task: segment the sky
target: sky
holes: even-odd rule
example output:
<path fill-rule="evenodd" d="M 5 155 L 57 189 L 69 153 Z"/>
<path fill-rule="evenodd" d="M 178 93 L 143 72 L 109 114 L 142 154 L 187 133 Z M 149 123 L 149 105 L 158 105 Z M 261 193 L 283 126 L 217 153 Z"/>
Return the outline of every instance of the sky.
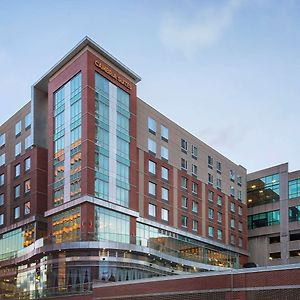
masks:
<path fill-rule="evenodd" d="M 300 1 L 252 0 L 139 0 L 116 1 L 70 0 L 33 1 L 0 0 L 0 125 L 26 103 L 31 98 L 31 86 L 86 35 L 93 39 L 105 49 L 142 77 L 142 81 L 138 85 L 138 96 L 168 117 L 236 163 L 244 166 L 250 172 L 289 161 L 290 171 L 300 169 L 300 98 Z"/>

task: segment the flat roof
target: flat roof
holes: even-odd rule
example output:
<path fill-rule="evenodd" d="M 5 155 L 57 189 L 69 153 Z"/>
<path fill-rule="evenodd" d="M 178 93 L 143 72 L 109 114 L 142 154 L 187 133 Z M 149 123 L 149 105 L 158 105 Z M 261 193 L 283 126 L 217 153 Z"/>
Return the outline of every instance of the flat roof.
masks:
<path fill-rule="evenodd" d="M 84 48 L 87 46 L 89 46 L 109 61 L 116 66 L 131 78 L 137 83 L 141 81 L 141 77 L 125 65 L 103 48 L 90 38 L 86 36 L 72 49 L 61 59 L 45 74 L 32 86 L 42 90 L 47 90 L 47 84 L 50 77 L 51 77 L 68 62 L 75 56 Z"/>

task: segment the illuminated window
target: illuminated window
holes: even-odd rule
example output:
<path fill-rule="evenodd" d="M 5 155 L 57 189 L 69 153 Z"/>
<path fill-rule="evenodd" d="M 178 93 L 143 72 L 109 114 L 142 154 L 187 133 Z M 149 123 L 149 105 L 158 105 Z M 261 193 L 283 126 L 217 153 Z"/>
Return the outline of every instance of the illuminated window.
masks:
<path fill-rule="evenodd" d="M 24 206 L 24 215 L 26 215 L 30 214 L 31 204 L 30 206 L 30 201 L 29 201 L 25 203 Z"/>
<path fill-rule="evenodd" d="M 30 192 L 31 188 L 31 183 L 30 178 L 28 181 L 27 179 L 24 183 L 24 193 L 26 194 Z"/>

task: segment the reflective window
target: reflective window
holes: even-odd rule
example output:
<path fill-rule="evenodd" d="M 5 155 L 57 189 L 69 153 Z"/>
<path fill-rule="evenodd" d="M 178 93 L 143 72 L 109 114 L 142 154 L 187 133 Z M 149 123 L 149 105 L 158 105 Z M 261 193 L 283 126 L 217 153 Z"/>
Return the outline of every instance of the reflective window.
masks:
<path fill-rule="evenodd" d="M 214 192 L 209 190 L 208 193 L 208 201 L 213 202 Z"/>
<path fill-rule="evenodd" d="M 198 202 L 194 201 L 192 203 L 192 212 L 197 213 L 198 213 Z"/>
<path fill-rule="evenodd" d="M 192 145 L 192 157 L 197 159 L 198 155 L 198 150 L 196 146 Z"/>
<path fill-rule="evenodd" d="M 169 132 L 168 128 L 162 125 L 161 126 L 161 136 L 164 140 L 168 140 L 169 136 Z"/>
<path fill-rule="evenodd" d="M 148 139 L 148 151 L 152 152 L 152 153 L 156 154 L 156 142 L 149 138 Z"/>
<path fill-rule="evenodd" d="M 17 164 L 15 167 L 15 177 L 19 177 L 20 176 L 20 172 L 21 168 L 20 164 Z"/>
<path fill-rule="evenodd" d="M 15 126 L 15 135 L 17 136 L 21 134 L 21 121 L 20 121 L 16 123 Z"/>
<path fill-rule="evenodd" d="M 218 223 L 222 223 L 222 213 L 218 212 L 217 215 L 217 219 Z"/>
<path fill-rule="evenodd" d="M 150 203 L 149 202 L 148 211 L 149 216 L 156 217 L 156 205 L 154 205 Z"/>
<path fill-rule="evenodd" d="M 231 181 L 235 181 L 235 172 L 232 170 L 231 169 L 229 173 L 230 179 Z"/>
<path fill-rule="evenodd" d="M 230 186 L 230 195 L 231 197 L 235 197 L 235 188 L 232 186 Z"/>
<path fill-rule="evenodd" d="M 24 164 L 24 168 L 25 172 L 29 171 L 31 167 L 31 159 L 29 156 L 26 160 L 25 158 Z"/>
<path fill-rule="evenodd" d="M 232 218 L 231 217 L 230 225 L 233 230 L 235 227 L 235 220 Z"/>
<path fill-rule="evenodd" d="M 5 176 L 6 175 L 2 174 L 0 176 L 0 186 L 4 185 L 4 180 Z"/>
<path fill-rule="evenodd" d="M 15 145 L 15 157 L 16 157 L 21 154 L 21 142 L 19 142 L 19 143 Z"/>
<path fill-rule="evenodd" d="M 0 194 L 0 206 L 4 204 L 4 194 L 2 194 L 4 193 Z"/>
<path fill-rule="evenodd" d="M 124 243 L 130 243 L 130 216 L 114 211 L 101 207 L 95 206 L 95 231 L 96 239 L 100 241 L 112 241 Z"/>
<path fill-rule="evenodd" d="M 31 113 L 27 113 L 29 114 L 26 114 L 25 119 L 25 129 L 27 129 L 31 127 Z"/>
<path fill-rule="evenodd" d="M 183 208 L 187 208 L 188 206 L 188 198 L 186 196 L 182 196 L 181 200 L 182 198 L 182 206 Z"/>
<path fill-rule="evenodd" d="M 161 158 L 163 158 L 167 160 L 169 159 L 169 153 L 168 148 L 167 148 L 163 146 L 161 146 Z"/>
<path fill-rule="evenodd" d="M 212 226 L 208 226 L 208 236 L 210 237 L 214 237 L 214 228 Z"/>
<path fill-rule="evenodd" d="M 15 207 L 14 210 L 14 219 L 16 219 L 20 218 L 20 207 L 18 206 L 19 207 Z"/>
<path fill-rule="evenodd" d="M 235 205 L 232 201 L 230 204 L 230 210 L 233 214 L 235 211 Z"/>
<path fill-rule="evenodd" d="M 182 228 L 183 227 L 187 227 L 188 223 L 188 218 L 186 216 L 182 216 L 181 221 Z"/>
<path fill-rule="evenodd" d="M 16 185 L 18 186 L 15 186 L 14 191 L 14 198 L 16 199 L 20 197 L 20 185 Z"/>
<path fill-rule="evenodd" d="M 26 180 L 24 183 L 24 193 L 26 194 L 30 192 L 31 188 L 31 180 L 29 179 L 30 180 Z"/>
<path fill-rule="evenodd" d="M 289 221 L 292 222 L 296 221 L 300 221 L 300 205 L 297 206 L 289 207 Z"/>
<path fill-rule="evenodd" d="M 0 214 L 0 225 L 3 225 L 4 223 L 4 214 Z"/>
<path fill-rule="evenodd" d="M 148 128 L 150 132 L 155 133 L 156 133 L 156 122 L 153 118 L 149 117 L 148 118 Z"/>
<path fill-rule="evenodd" d="M 181 186 L 182 188 L 187 189 L 188 185 L 188 179 L 185 177 L 181 177 Z"/>
<path fill-rule="evenodd" d="M 156 196 L 156 184 L 152 182 L 148 182 L 148 193 L 151 195 Z"/>
<path fill-rule="evenodd" d="M 252 229 L 269 226 L 280 224 L 280 211 L 278 210 L 274 210 L 276 211 L 271 211 L 248 216 L 248 229 Z"/>
<path fill-rule="evenodd" d="M 181 159 L 181 168 L 185 170 L 189 169 L 188 168 L 188 163 L 186 159 L 182 158 Z"/>
<path fill-rule="evenodd" d="M 208 208 L 208 218 L 212 220 L 214 217 L 214 210 L 212 208 Z"/>
<path fill-rule="evenodd" d="M 222 231 L 223 230 L 218 229 L 217 232 L 217 236 L 218 240 L 222 240 L 222 234 L 223 236 Z"/>
<path fill-rule="evenodd" d="M 162 208 L 161 213 L 161 219 L 164 221 L 168 221 L 169 215 L 169 211 L 166 209 Z"/>
<path fill-rule="evenodd" d="M 192 191 L 194 194 L 198 194 L 198 184 L 194 182 L 192 182 Z"/>
<path fill-rule="evenodd" d="M 161 196 L 162 200 L 168 201 L 169 199 L 169 190 L 166 188 L 162 187 L 161 190 Z"/>
<path fill-rule="evenodd" d="M 193 164 L 192 165 L 192 174 L 196 176 L 197 176 L 198 172 L 197 171 L 197 166 Z"/>
<path fill-rule="evenodd" d="M 192 230 L 194 231 L 198 231 L 198 221 L 196 220 L 192 220 Z"/>
<path fill-rule="evenodd" d="M 0 166 L 3 166 L 5 163 L 5 153 L 1 155 L 0 156 Z"/>
<path fill-rule="evenodd" d="M 300 178 L 292 180 L 291 179 L 288 183 L 289 193 L 289 198 L 292 199 L 290 198 L 300 197 Z"/>
<path fill-rule="evenodd" d="M 169 170 L 167 168 L 163 167 L 161 167 L 161 175 L 162 179 L 167 180 L 169 179 Z"/>
<path fill-rule="evenodd" d="M 222 207 L 222 203 L 223 201 L 222 196 L 218 195 L 217 198 L 217 205 L 221 207 Z"/>
<path fill-rule="evenodd" d="M 216 184 L 217 189 L 221 190 L 222 186 L 222 181 L 219 177 L 218 179 L 217 177 Z"/>
<path fill-rule="evenodd" d="M 150 160 L 149 159 L 148 166 L 148 171 L 153 174 L 156 174 L 156 163 Z"/>
<path fill-rule="evenodd" d="M 279 201 L 280 186 L 279 179 L 279 174 L 275 174 L 273 175 L 267 176 L 250 181 L 247 184 L 247 201 L 248 207 L 256 206 L 274 202 Z"/>
<path fill-rule="evenodd" d="M 24 206 L 24 215 L 26 215 L 30 214 L 30 207 L 31 209 L 30 201 L 29 201 L 25 203 Z"/>
<path fill-rule="evenodd" d="M 0 135 L 0 147 L 3 147 L 5 144 L 5 133 L 1 134 Z"/>

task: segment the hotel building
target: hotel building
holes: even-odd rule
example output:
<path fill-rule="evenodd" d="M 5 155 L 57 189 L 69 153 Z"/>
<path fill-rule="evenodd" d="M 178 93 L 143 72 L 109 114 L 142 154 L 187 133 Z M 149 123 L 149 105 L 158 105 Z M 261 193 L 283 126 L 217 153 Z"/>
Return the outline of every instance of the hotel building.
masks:
<path fill-rule="evenodd" d="M 93 41 L 86 37 L 32 86 L 32 100 L 0 127 L 0 294 L 4 297 L 29 299 L 62 292 L 77 293 L 90 289 L 93 280 L 104 282 L 191 273 L 229 268 L 240 268 L 248 259 L 247 242 L 246 169 L 234 163 L 207 145 L 137 97 L 137 84 L 141 78 Z"/>
<path fill-rule="evenodd" d="M 296 263 L 300 263 L 300 229 L 299 225 L 300 217 L 300 171 L 289 172 L 288 167 L 288 163 L 286 163 L 248 174 L 247 192 L 248 202 L 248 226 L 250 261 L 254 262 L 261 266 Z"/>

